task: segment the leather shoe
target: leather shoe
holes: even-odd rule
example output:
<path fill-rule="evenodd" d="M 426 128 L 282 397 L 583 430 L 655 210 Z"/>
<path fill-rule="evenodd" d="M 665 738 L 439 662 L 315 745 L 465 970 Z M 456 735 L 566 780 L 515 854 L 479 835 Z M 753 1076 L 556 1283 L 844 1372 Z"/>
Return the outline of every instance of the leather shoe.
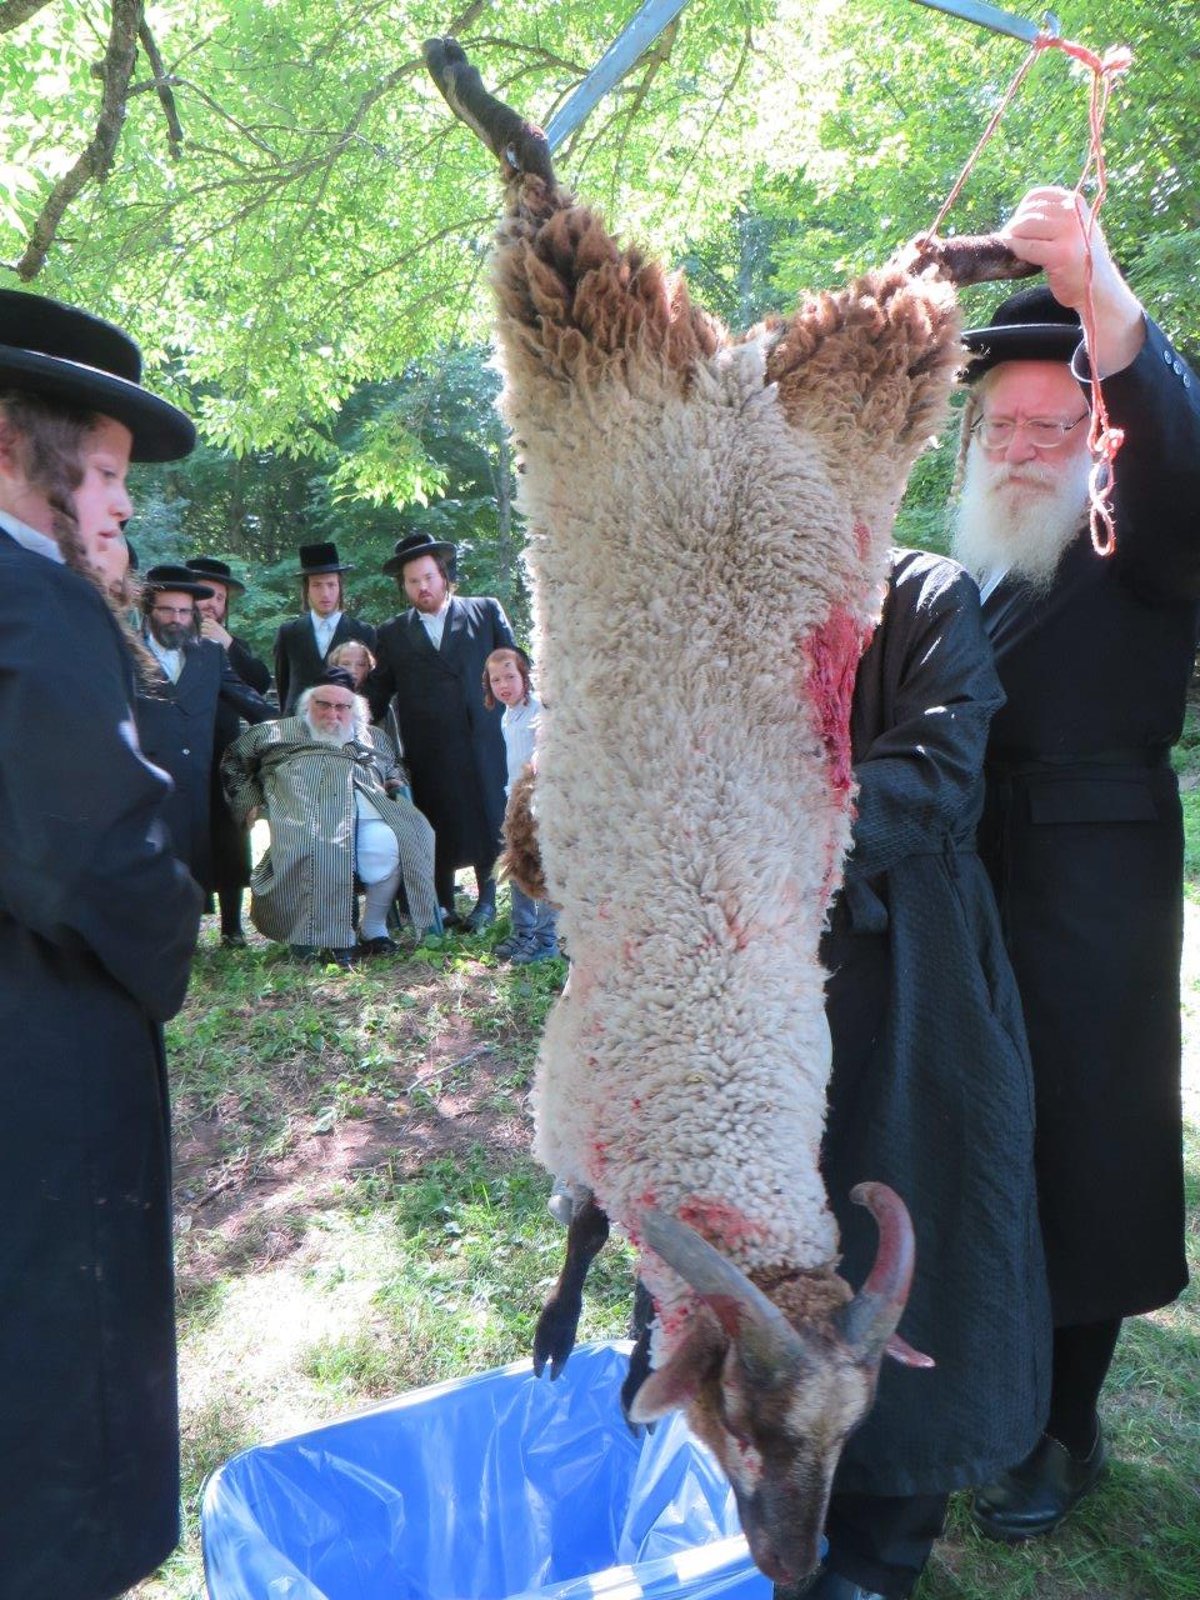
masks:
<path fill-rule="evenodd" d="M 1082 1459 L 1074 1457 L 1060 1443 L 1045 1433 L 1030 1455 L 1017 1466 L 1000 1475 L 996 1481 L 976 1491 L 971 1515 L 976 1528 L 989 1538 L 1005 1542 L 1017 1542 L 1052 1532 L 1092 1489 L 1107 1465 L 1107 1451 L 1102 1431 L 1098 1428 L 1096 1441 L 1089 1455 Z"/>
<path fill-rule="evenodd" d="M 368 956 L 390 955 L 396 953 L 399 947 L 389 936 L 378 936 L 367 939 L 361 939 L 358 948 L 360 954 Z"/>
<path fill-rule="evenodd" d="M 318 961 L 327 965 L 332 964 L 344 970 L 353 970 L 355 951 L 351 948 L 339 947 L 319 950 L 317 957 Z"/>
<path fill-rule="evenodd" d="M 496 918 L 496 911 L 494 906 L 486 903 L 476 904 L 465 920 L 464 926 L 470 933 L 478 933 L 493 923 Z"/>

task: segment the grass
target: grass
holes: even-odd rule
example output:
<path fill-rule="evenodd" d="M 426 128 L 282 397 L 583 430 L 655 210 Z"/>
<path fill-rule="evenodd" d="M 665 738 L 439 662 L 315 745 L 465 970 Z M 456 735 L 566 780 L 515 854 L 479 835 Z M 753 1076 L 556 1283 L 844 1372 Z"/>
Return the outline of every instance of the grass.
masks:
<path fill-rule="evenodd" d="M 297 966 L 260 941 L 241 953 L 222 950 L 206 930 L 187 1007 L 169 1032 L 177 1149 L 176 1192 L 185 1537 L 179 1552 L 135 1593 L 137 1600 L 203 1600 L 197 1514 L 203 1482 L 216 1466 L 250 1444 L 311 1428 L 393 1394 L 527 1355 L 534 1319 L 561 1262 L 562 1235 L 545 1210 L 550 1181 L 530 1159 L 528 1099 L 540 1027 L 566 973 L 562 963 L 515 970 L 496 963 L 490 950 L 506 930 L 503 920 L 487 934 L 430 947 L 350 973 Z M 1200 1296 L 1194 1287 L 1177 1305 L 1126 1326 L 1105 1405 L 1115 1464 L 1095 1495 L 1053 1540 L 1009 1550 L 976 1537 L 960 1497 L 918 1593 L 923 1600 L 1200 1600 Z M 1189 1037 L 1189 1196 L 1193 1273 L 1200 1271 L 1200 908 L 1190 906 L 1184 1021 Z M 629 1315 L 629 1252 L 610 1245 L 593 1268 L 581 1337 L 623 1334 Z M 1190 826 L 1200 839 L 1200 789 L 1184 797 Z M 1183 757 L 1200 767 L 1200 727 Z"/>

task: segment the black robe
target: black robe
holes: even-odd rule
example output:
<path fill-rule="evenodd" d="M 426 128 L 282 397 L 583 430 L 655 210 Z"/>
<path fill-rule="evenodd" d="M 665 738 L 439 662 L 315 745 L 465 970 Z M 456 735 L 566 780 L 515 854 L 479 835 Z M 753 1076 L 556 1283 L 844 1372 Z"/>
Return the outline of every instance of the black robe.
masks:
<path fill-rule="evenodd" d="M 982 763 L 990 719 L 1002 700 L 970 577 L 944 558 L 898 552 L 882 622 L 858 669 L 852 712 L 852 750 L 859 790 L 852 856 L 824 946 L 833 1055 L 829 1116 L 823 1150 L 824 1175 L 842 1235 L 844 1272 L 857 1287 L 868 1272 L 878 1237 L 868 1213 L 848 1201 L 853 1184 L 883 1179 L 901 1195 L 913 1216 L 917 1270 L 900 1334 L 937 1361 L 932 1372 L 883 1362 L 876 1405 L 843 1454 L 834 1490 L 885 1495 L 929 1494 L 980 1483 L 1024 1456 L 1039 1436 L 1048 1403 L 1050 1319 L 1035 1200 L 1031 1073 L 1014 978 L 1004 953 L 995 902 L 973 840 L 983 797 Z"/>
<path fill-rule="evenodd" d="M 251 868 L 249 832 L 238 825 L 227 804 L 220 776 L 220 763 L 225 752 L 241 733 L 243 719 L 237 707 L 222 698 L 218 703 L 215 728 L 210 800 L 212 884 L 216 890 L 239 889 L 249 885 Z M 254 656 L 244 642 L 234 637 L 225 653 L 237 677 L 260 695 L 267 695 L 271 687 L 271 674 L 267 665 Z"/>
<path fill-rule="evenodd" d="M 6 1600 L 107 1600 L 152 1571 L 178 1539 L 179 1474 L 174 1342 L 167 1091 L 160 1026 L 183 1001 L 199 917 L 200 893 L 170 851 L 160 816 L 169 785 L 137 752 L 128 651 L 109 611 L 91 583 L 0 533 L 0 1009 L 0 1454 L 6 1481 L 0 1500 L 0 1589 Z"/>
<path fill-rule="evenodd" d="M 364 643 L 373 653 L 376 645 L 376 631 L 373 626 L 343 613 L 333 634 L 328 649 L 323 656 L 319 651 L 310 611 L 283 624 L 278 629 L 274 645 L 275 680 L 281 716 L 295 715 L 297 701 L 304 690 L 312 686 L 325 670 L 329 655 L 341 644 L 353 641 Z"/>
<path fill-rule="evenodd" d="M 484 708 L 482 681 L 485 660 L 494 649 L 516 645 L 503 608 L 495 598 L 455 598 L 451 600 L 439 649 L 435 649 L 414 607 L 379 628 L 376 669 L 367 685 L 373 717 L 379 722 L 393 706 L 412 783 L 413 800 L 435 829 L 439 879 L 445 870 L 493 861 L 498 853 L 504 812 L 507 765 L 501 722 L 503 707 Z"/>
<path fill-rule="evenodd" d="M 191 641 L 183 647 L 184 662 L 178 681 L 172 684 L 160 668 L 155 681 L 139 689 L 136 706 L 139 740 L 146 758 L 169 774 L 175 785 L 165 807 L 165 818 L 177 854 L 206 893 L 214 888 L 210 810 L 214 783 L 214 756 L 218 703 L 223 702 L 251 725 L 274 717 L 277 711 L 234 672 L 223 648 L 214 642 L 202 639 Z"/>
<path fill-rule="evenodd" d="M 1183 856 L 1181 810 L 1168 752 L 1182 730 L 1200 613 L 1200 385 L 1153 324 L 1134 364 L 1103 382 L 1110 419 L 1126 433 L 1116 464 L 1116 556 L 1095 556 L 1086 529 L 1067 551 L 1049 594 L 1040 600 L 1009 580 L 990 593 L 983 610 L 1008 704 L 994 721 L 988 752 L 988 805 L 980 846 L 993 877 L 1025 1012 L 1037 1089 L 1039 1197 L 1056 1325 L 1088 1323 L 1144 1312 L 1172 1301 L 1185 1284 L 1179 1013 Z"/>

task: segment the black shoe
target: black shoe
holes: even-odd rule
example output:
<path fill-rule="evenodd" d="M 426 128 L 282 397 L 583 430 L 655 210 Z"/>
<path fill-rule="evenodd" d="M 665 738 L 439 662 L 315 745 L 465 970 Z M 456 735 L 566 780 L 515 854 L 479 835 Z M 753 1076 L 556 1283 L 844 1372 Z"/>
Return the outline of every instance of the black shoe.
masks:
<path fill-rule="evenodd" d="M 464 925 L 467 931 L 474 933 L 480 932 L 496 921 L 496 912 L 494 904 L 483 903 L 475 906 L 466 919 Z"/>
<path fill-rule="evenodd" d="M 353 970 L 355 952 L 353 948 L 328 948 L 320 951 L 318 959 L 325 964 L 333 964 L 345 970 Z"/>
<path fill-rule="evenodd" d="M 360 954 L 368 956 L 394 955 L 400 947 L 389 937 L 383 935 L 369 939 L 361 939 L 358 948 Z"/>
<path fill-rule="evenodd" d="M 976 1491 L 971 1516 L 975 1525 L 986 1537 L 1005 1542 L 1016 1542 L 1053 1532 L 1095 1485 L 1107 1465 L 1107 1453 L 1103 1433 L 1098 1428 L 1096 1441 L 1089 1455 L 1082 1459 L 1072 1456 L 1063 1445 L 1045 1433 L 1025 1461 L 1005 1472 L 994 1482 Z"/>
<path fill-rule="evenodd" d="M 795 1586 L 775 1584 L 774 1589 L 775 1600 L 888 1600 L 881 1592 L 865 1588 L 822 1565 L 812 1578 Z"/>
<path fill-rule="evenodd" d="M 220 943 L 222 947 L 231 948 L 245 948 L 247 943 L 244 933 L 240 930 L 223 932 L 220 937 Z"/>

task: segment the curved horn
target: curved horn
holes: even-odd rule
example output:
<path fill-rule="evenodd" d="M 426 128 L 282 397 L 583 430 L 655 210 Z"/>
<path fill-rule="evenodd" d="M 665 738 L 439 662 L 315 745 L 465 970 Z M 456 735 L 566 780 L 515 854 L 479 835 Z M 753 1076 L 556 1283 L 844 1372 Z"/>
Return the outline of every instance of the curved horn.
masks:
<path fill-rule="evenodd" d="M 915 1261 L 915 1246 L 912 1224 L 906 1206 L 894 1190 L 879 1181 L 859 1184 L 851 1192 L 851 1200 L 868 1207 L 879 1229 L 879 1240 L 875 1262 L 867 1279 L 857 1295 L 834 1318 L 839 1330 L 859 1360 L 877 1362 L 881 1356 L 903 1313 L 911 1285 Z"/>
<path fill-rule="evenodd" d="M 727 1335 L 737 1343 L 742 1354 L 773 1368 L 795 1360 L 804 1350 L 803 1340 L 781 1310 L 741 1271 L 691 1226 L 657 1209 L 649 1207 L 640 1214 L 638 1228 L 642 1240 L 680 1276 L 717 1317 Z"/>

